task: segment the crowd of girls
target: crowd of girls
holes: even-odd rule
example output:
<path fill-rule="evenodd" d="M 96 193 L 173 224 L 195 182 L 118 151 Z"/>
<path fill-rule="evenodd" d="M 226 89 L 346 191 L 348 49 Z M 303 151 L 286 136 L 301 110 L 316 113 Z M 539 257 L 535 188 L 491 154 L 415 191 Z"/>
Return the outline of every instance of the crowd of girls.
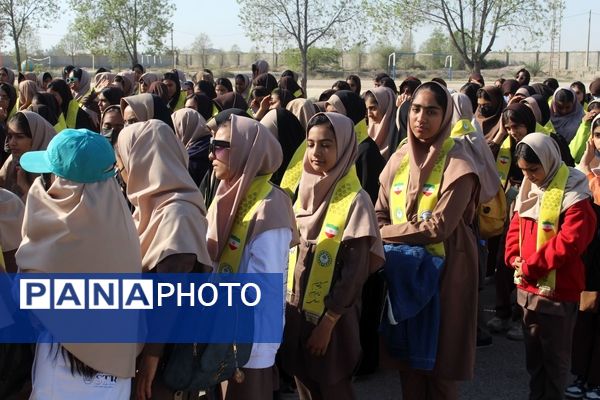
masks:
<path fill-rule="evenodd" d="M 6 144 L 0 154 L 0 243 L 6 272 L 281 273 L 286 279 L 280 321 L 254 319 L 260 325 L 285 323 L 280 343 L 255 343 L 241 373 L 202 393 L 182 392 L 163 379 L 163 365 L 170 349 L 162 344 L 36 344 L 30 374 L 16 378 L 5 398 L 58 399 L 273 399 L 292 387 L 302 399 L 354 399 L 353 377 L 385 368 L 398 370 L 404 399 L 459 399 L 458 381 L 473 379 L 476 347 L 492 342 L 487 329 L 525 343 L 530 399 L 600 398 L 600 318 L 598 312 L 600 269 L 596 216 L 600 205 L 600 78 L 591 83 L 588 94 L 580 81 L 562 88 L 554 78 L 534 84 L 527 69 L 487 86 L 482 74 L 473 74 L 459 90 L 449 89 L 441 77 L 425 82 L 410 76 L 399 84 L 382 72 L 367 86 L 355 74 L 336 82 L 316 99 L 309 99 L 292 70 L 275 77 L 263 59 L 252 65 L 251 74 L 216 78 L 206 69 L 189 80 L 179 69 L 160 74 L 138 65 L 116 74 L 101 68 L 95 75 L 80 67 L 66 66 L 59 77 L 47 72 L 15 76 L 11 69 L 0 67 L 0 139 Z M 486 277 L 493 277 L 496 285 L 496 315 L 488 321 L 481 320 L 479 292 Z M 57 159 L 72 160 L 63 166 L 55 164 Z M 238 246 L 228 246 L 234 236 Z"/>

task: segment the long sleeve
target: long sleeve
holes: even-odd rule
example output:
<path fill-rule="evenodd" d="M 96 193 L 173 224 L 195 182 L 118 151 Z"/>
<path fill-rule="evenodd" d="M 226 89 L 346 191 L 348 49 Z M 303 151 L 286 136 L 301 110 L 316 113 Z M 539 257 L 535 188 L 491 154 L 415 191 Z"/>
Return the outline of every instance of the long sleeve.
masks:
<path fill-rule="evenodd" d="M 591 121 L 582 121 L 577 131 L 575 136 L 569 144 L 569 147 L 571 155 L 577 164 L 579 163 L 585 151 L 587 141 L 589 137 L 589 133 L 591 128 Z"/>
<path fill-rule="evenodd" d="M 576 254 L 582 255 L 592 239 L 596 229 L 596 217 L 589 200 L 583 200 L 573 205 L 566 210 L 564 214 L 564 218 L 557 235 L 548 241 L 537 251 L 525 257 L 525 262 L 522 269 L 524 276 L 531 279 L 539 279 L 547 275 L 550 270 L 557 269 L 564 265 L 569 258 Z"/>
<path fill-rule="evenodd" d="M 453 182 L 441 195 L 433 211 L 431 218 L 427 221 L 417 220 L 395 225 L 386 225 L 381 228 L 381 234 L 383 241 L 409 244 L 414 245 L 426 245 L 445 241 L 454 231 L 463 217 L 466 210 L 473 198 L 473 194 L 477 184 L 477 177 L 473 174 L 467 174 Z M 378 205 L 384 206 L 383 202 L 379 203 L 383 196 L 380 190 L 380 196 L 378 200 Z M 377 215 L 380 222 L 380 215 L 384 209 L 379 208 Z M 389 206 L 386 202 L 387 216 L 389 222 Z M 387 201 L 387 194 L 384 199 Z"/>
<path fill-rule="evenodd" d="M 370 241 L 368 237 L 363 237 L 342 242 L 338 257 L 337 263 L 340 268 L 336 272 L 333 283 L 328 294 L 324 299 L 325 307 L 335 313 L 341 315 L 353 308 L 362 291 L 362 288 L 368 276 L 369 270 L 368 266 L 370 249 Z"/>
<path fill-rule="evenodd" d="M 516 257 L 520 256 L 519 239 L 520 232 L 519 227 L 519 216 L 517 212 L 515 212 L 512 218 L 506 235 L 505 248 L 505 253 L 504 257 L 506 266 L 512 269 L 512 263 Z"/>
<path fill-rule="evenodd" d="M 598 205 L 600 205 L 600 177 L 597 176 L 593 173 L 589 173 L 587 176 L 590 189 L 592 193 L 594 199 L 594 203 Z"/>

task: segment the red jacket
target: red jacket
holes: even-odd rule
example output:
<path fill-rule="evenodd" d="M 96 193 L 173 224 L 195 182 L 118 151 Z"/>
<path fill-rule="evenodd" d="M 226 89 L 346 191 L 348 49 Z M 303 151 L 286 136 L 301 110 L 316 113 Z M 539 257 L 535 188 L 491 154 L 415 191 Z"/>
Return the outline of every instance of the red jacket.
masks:
<path fill-rule="evenodd" d="M 536 252 L 537 232 L 537 221 L 527 218 L 522 218 L 515 212 L 506 236 L 505 259 L 506 265 L 512 268 L 513 260 L 520 255 L 524 260 L 522 271 L 523 275 L 522 284 L 517 286 L 521 289 L 539 295 L 536 285 L 537 280 L 547 275 L 549 271 L 556 269 L 556 286 L 555 291 L 551 298 L 556 301 L 579 302 L 580 294 L 585 288 L 585 269 L 581 256 L 587 248 L 596 231 L 596 217 L 589 199 L 578 202 L 567 209 L 560 217 L 558 234 L 543 245 L 541 249 Z M 519 253 L 519 219 L 521 223 L 522 243 L 521 256 Z"/>

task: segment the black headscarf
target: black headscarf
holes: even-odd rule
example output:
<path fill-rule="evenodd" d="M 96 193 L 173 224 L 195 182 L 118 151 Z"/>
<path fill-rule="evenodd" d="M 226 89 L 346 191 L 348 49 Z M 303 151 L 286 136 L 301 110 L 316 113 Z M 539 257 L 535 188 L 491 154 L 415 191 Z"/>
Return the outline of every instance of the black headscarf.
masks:
<path fill-rule="evenodd" d="M 43 116 L 54 126 L 58 121 L 59 116 L 60 112 L 56 98 L 52 94 L 45 92 L 38 92 L 33 96 L 32 104 L 37 105 L 43 106 L 47 107 L 47 111 L 54 115 L 48 118 L 47 118 L 40 112 L 39 114 Z"/>
<path fill-rule="evenodd" d="M 531 86 L 535 92 L 535 94 L 541 95 L 548 99 L 552 96 L 554 92 L 553 92 L 551 88 L 546 85 L 539 83 L 535 83 L 531 85 Z"/>
<path fill-rule="evenodd" d="M 285 89 L 291 92 L 295 99 L 296 98 L 304 97 L 304 92 L 300 86 L 292 77 L 288 76 L 284 76 L 280 79 L 279 84 L 279 88 L 281 89 Z"/>
<path fill-rule="evenodd" d="M 217 97 L 214 85 L 210 82 L 202 80 L 198 82 L 197 82 L 196 86 L 202 94 L 204 94 L 210 98 L 211 99 L 213 99 Z"/>
<path fill-rule="evenodd" d="M 278 87 L 278 84 L 276 78 L 272 75 L 268 73 L 264 73 L 262 74 L 257 76 L 253 81 L 253 86 L 257 87 L 258 86 L 262 86 L 264 87 L 268 90 L 269 94 L 273 90 Z"/>
<path fill-rule="evenodd" d="M 526 127 L 529 134 L 535 132 L 536 125 L 536 121 L 535 116 L 533 112 L 529 107 L 522 103 L 512 103 L 505 109 L 503 113 L 510 113 L 514 115 L 519 123 L 523 123 Z"/>
<path fill-rule="evenodd" d="M 519 89 L 520 85 L 515 79 L 507 79 L 502 85 L 502 90 L 504 95 L 509 94 L 514 96 L 514 95 L 518 89 Z"/>
<path fill-rule="evenodd" d="M 11 112 L 15 105 L 17 101 L 17 95 L 16 90 L 14 86 L 3 82 L 4 83 L 0 83 L 0 89 L 1 89 L 6 92 L 9 98 L 8 109 L 7 111 L 7 115 Z"/>
<path fill-rule="evenodd" d="M 103 89 L 100 93 L 108 100 L 110 106 L 111 105 L 118 105 L 120 104 L 120 100 L 124 97 L 124 92 L 118 87 L 108 87 Z"/>
<path fill-rule="evenodd" d="M 550 111 L 549 105 L 546 98 L 544 98 L 544 96 L 538 94 L 534 94 L 536 95 L 531 96 L 536 102 L 540 110 L 541 116 L 541 118 L 540 125 L 545 126 L 548 122 L 550 119 L 551 114 Z"/>
<path fill-rule="evenodd" d="M 174 72 L 168 72 L 163 75 L 163 81 L 166 80 L 170 80 L 174 82 L 176 86 L 176 90 L 174 96 L 169 99 L 168 106 L 171 110 L 175 110 L 175 108 L 179 100 L 179 98 L 181 90 L 181 85 L 178 74 Z"/>
<path fill-rule="evenodd" d="M 367 111 L 366 106 L 364 101 L 359 95 L 352 91 L 348 90 L 338 90 L 335 94 L 341 101 L 343 103 L 346 110 L 346 116 L 350 118 L 356 126 L 360 121 L 366 118 Z"/>
<path fill-rule="evenodd" d="M 213 108 L 213 103 L 211 99 L 207 95 L 194 93 L 194 94 L 187 96 L 185 100 L 194 99 L 197 105 L 197 110 L 207 122 L 212 116 Z"/>
<path fill-rule="evenodd" d="M 235 108 L 246 110 L 248 109 L 248 105 L 245 99 L 238 93 L 233 92 L 229 92 L 216 97 L 213 101 L 219 111 L 223 111 L 228 109 Z"/>
<path fill-rule="evenodd" d="M 271 181 L 278 185 L 281 181 L 291 159 L 300 145 L 305 139 L 305 133 L 304 129 L 294 114 L 287 110 L 280 108 L 276 110 L 277 116 L 277 137 L 283 152 L 283 160 L 281 166 L 273 175 Z"/>

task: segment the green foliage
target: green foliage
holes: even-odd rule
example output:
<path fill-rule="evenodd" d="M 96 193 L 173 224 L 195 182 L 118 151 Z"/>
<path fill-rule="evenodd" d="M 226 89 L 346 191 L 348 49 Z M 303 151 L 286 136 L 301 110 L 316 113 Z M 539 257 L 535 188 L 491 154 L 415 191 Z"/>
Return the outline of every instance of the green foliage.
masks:
<path fill-rule="evenodd" d="M 372 47 L 371 52 L 374 56 L 374 64 L 377 70 L 381 70 L 386 71 L 388 70 L 388 59 L 390 54 L 398 50 L 394 47 L 385 43 L 379 43 Z"/>
<path fill-rule="evenodd" d="M 529 71 L 532 77 L 539 76 L 542 71 L 543 65 L 538 61 L 534 62 L 525 64 L 525 68 Z"/>
<path fill-rule="evenodd" d="M 333 48 L 324 48 L 312 47 L 308 49 L 307 56 L 307 64 L 309 72 L 314 72 L 320 69 L 336 69 L 340 68 L 339 61 L 342 54 L 340 50 Z M 301 68 L 302 62 L 300 52 L 298 49 L 292 48 L 288 48 L 281 53 L 283 63 L 291 69 L 297 71 Z"/>
<path fill-rule="evenodd" d="M 95 53 L 114 54 L 115 39 L 119 38 L 132 63 L 138 62 L 139 52 L 143 46 L 147 52 L 158 52 L 164 49 L 165 37 L 172 27 L 171 19 L 175 6 L 168 0 L 164 1 L 154 0 L 107 0 L 100 2 L 93 0 L 70 0 L 70 4 L 75 11 L 74 34 L 78 35 L 82 42 L 87 43 L 89 50 Z"/>
<path fill-rule="evenodd" d="M 482 65 L 482 69 L 498 69 L 506 67 L 506 63 L 500 60 L 492 59 L 494 60 L 483 60 Z"/>

